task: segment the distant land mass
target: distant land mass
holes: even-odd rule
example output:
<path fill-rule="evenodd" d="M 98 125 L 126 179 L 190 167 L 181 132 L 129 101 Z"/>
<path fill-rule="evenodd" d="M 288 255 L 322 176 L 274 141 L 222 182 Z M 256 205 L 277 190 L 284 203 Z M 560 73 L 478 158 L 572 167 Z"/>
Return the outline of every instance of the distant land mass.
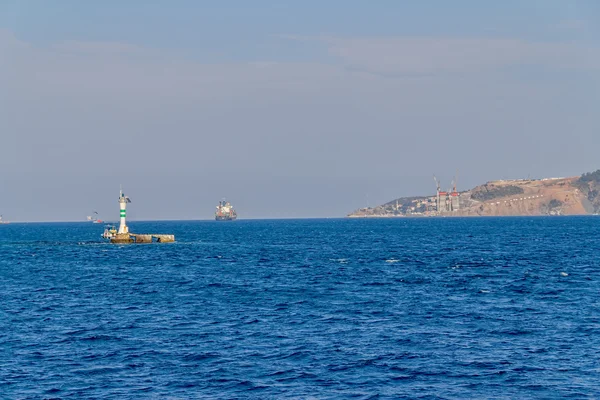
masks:
<path fill-rule="evenodd" d="M 449 191 L 441 191 L 438 186 L 437 192 L 430 196 L 403 197 L 375 207 L 361 208 L 347 215 L 352 218 L 371 217 L 451 216 L 531 216 L 554 215 L 577 215 L 596 214 L 600 212 L 600 170 L 577 177 L 533 179 L 500 180 L 491 181 L 467 191 L 457 192 L 455 188 Z"/>

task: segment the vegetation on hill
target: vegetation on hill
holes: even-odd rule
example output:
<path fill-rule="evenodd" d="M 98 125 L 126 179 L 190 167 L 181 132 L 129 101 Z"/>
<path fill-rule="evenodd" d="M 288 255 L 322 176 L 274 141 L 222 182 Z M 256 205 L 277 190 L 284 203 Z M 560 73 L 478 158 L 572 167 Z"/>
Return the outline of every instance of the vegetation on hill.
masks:
<path fill-rule="evenodd" d="M 512 185 L 500 186 L 496 186 L 492 184 L 486 184 L 479 187 L 472 192 L 471 198 L 475 200 L 482 201 L 486 201 L 498 198 L 518 195 L 524 193 L 524 190 L 520 187 Z"/>
<path fill-rule="evenodd" d="M 421 196 L 412 197 L 406 197 L 397 199 L 387 203 L 382 206 L 388 213 L 401 214 L 405 214 L 413 212 L 425 212 L 427 208 L 423 205 L 417 207 L 417 202 L 425 198 Z M 415 206 L 414 210 L 410 209 Z M 397 204 L 398 208 L 395 208 Z"/>
<path fill-rule="evenodd" d="M 579 179 L 580 182 L 586 183 L 591 182 L 600 183 L 600 170 L 596 170 L 596 171 L 588 173 L 584 173 Z"/>
<path fill-rule="evenodd" d="M 548 207 L 552 209 L 553 208 L 558 208 L 562 206 L 563 204 L 563 202 L 559 200 L 555 199 L 553 199 L 548 203 Z"/>
<path fill-rule="evenodd" d="M 574 182 L 574 186 L 578 188 L 587 198 L 591 204 L 594 212 L 600 212 L 600 170 L 596 170 L 596 171 L 588 173 L 584 173 L 578 180 Z"/>
<path fill-rule="evenodd" d="M 573 184 L 585 194 L 590 202 L 594 203 L 599 200 L 600 180 L 600 170 L 598 170 L 589 173 L 585 173 Z"/>

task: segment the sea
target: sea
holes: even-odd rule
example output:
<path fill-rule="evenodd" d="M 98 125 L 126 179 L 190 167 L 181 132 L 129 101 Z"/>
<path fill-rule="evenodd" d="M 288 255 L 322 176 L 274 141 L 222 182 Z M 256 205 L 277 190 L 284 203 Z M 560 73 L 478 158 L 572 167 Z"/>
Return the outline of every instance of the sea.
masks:
<path fill-rule="evenodd" d="M 139 233 L 175 233 L 176 243 L 113 245 L 101 239 L 103 224 L 79 223 L 37 223 L 0 225 L 0 399 L 561 399 L 600 399 L 600 217 L 569 217 L 344 219 L 130 222 L 130 230 Z"/>

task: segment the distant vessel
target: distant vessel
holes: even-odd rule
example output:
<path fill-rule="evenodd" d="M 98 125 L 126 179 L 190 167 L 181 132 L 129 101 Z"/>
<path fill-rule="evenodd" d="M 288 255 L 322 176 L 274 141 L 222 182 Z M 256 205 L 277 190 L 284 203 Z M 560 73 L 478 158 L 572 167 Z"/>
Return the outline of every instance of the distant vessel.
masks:
<path fill-rule="evenodd" d="M 237 213 L 228 201 L 223 200 L 219 202 L 217 208 L 216 206 L 215 219 L 217 221 L 231 221 L 237 219 Z"/>
<path fill-rule="evenodd" d="M 2 215 L 0 215 L 0 224 L 8 224 L 11 222 L 7 221 L 6 221 L 2 219 Z"/>
<path fill-rule="evenodd" d="M 103 221 L 102 220 L 97 218 L 98 213 L 95 210 L 93 216 L 87 216 L 87 221 L 91 221 L 93 223 L 103 223 Z"/>

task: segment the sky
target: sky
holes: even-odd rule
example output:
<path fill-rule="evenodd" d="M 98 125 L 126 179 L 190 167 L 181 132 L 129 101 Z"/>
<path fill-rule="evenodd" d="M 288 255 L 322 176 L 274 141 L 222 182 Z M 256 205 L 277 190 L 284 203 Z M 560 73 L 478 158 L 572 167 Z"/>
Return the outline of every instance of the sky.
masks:
<path fill-rule="evenodd" d="M 0 0 L 0 214 L 10 221 L 78 221 L 96 210 L 103 219 L 117 220 L 119 184 L 132 200 L 127 213 L 130 219 L 211 219 L 219 199 L 231 200 L 241 218 L 342 217 L 359 207 L 378 205 L 402 196 L 434 194 L 433 173 L 447 186 L 456 175 L 460 191 L 494 179 L 571 176 L 599 169 L 600 126 L 600 3 L 594 0 L 418 1 L 292 0 L 158 1 Z"/>

